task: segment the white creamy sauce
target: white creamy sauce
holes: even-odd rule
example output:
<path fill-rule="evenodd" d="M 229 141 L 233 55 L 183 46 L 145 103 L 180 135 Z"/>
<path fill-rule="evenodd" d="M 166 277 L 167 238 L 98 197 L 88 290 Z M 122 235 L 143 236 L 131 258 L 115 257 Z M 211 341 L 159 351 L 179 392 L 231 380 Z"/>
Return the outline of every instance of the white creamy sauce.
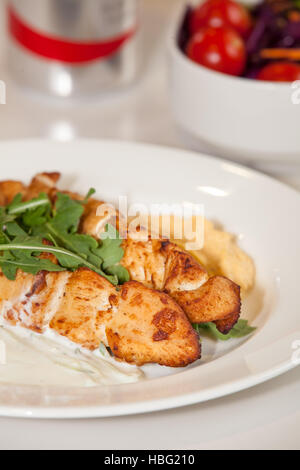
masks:
<path fill-rule="evenodd" d="M 30 331 L 20 327 L 11 327 L 0 323 L 0 383 L 20 384 L 25 385 L 90 387 L 100 385 L 108 385 L 130 383 L 136 382 L 143 379 L 144 374 L 139 368 L 118 362 L 109 356 L 105 348 L 93 353 L 78 346 L 49 329 L 42 335 Z"/>

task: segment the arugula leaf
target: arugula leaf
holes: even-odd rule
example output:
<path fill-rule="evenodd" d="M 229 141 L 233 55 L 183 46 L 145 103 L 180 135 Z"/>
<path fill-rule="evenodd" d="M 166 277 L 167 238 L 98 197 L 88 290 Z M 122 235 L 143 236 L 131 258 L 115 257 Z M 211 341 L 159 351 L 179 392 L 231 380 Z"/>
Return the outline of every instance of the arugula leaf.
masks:
<path fill-rule="evenodd" d="M 56 230 L 69 233 L 75 233 L 78 229 L 79 223 L 84 211 L 84 209 L 80 202 L 71 199 L 69 195 L 61 193 L 58 193 L 54 212 L 54 216 L 51 221 L 51 224 Z"/>
<path fill-rule="evenodd" d="M 91 197 L 92 196 L 96 193 L 96 190 L 93 188 L 91 188 L 88 192 L 86 196 L 83 201 L 79 201 L 82 203 L 80 204 L 86 205 Z"/>
<path fill-rule="evenodd" d="M 20 194 L 17 195 L 12 202 L 7 208 L 7 213 L 10 215 L 19 215 L 24 213 L 29 210 L 33 210 L 37 208 L 42 206 L 45 207 L 50 207 L 51 203 L 48 197 L 45 193 L 41 193 L 38 197 L 33 199 L 29 201 L 22 202 L 22 195 Z"/>
<path fill-rule="evenodd" d="M 11 203 L 7 206 L 7 210 L 8 212 L 10 208 L 16 206 L 17 204 L 21 204 L 22 202 L 23 197 L 21 193 L 18 193 L 13 199 Z"/>
<path fill-rule="evenodd" d="M 56 244 L 64 247 L 73 252 L 80 254 L 83 258 L 88 260 L 95 264 L 99 269 L 104 261 L 92 252 L 98 248 L 98 242 L 92 237 L 88 235 L 80 234 L 70 234 L 60 231 L 53 227 L 51 223 L 47 223 L 45 228 L 49 230 L 46 238 L 50 238 L 49 235 L 53 237 L 52 240 L 55 240 Z"/>
<path fill-rule="evenodd" d="M 15 216 L 7 214 L 5 209 L 4 207 L 0 207 L 0 228 L 2 231 L 4 226 L 5 227 L 7 223 L 11 222 L 15 220 Z"/>
<path fill-rule="evenodd" d="M 8 242 L 9 240 L 4 232 L 0 230 L 0 244 L 4 244 Z"/>
<path fill-rule="evenodd" d="M 122 239 L 120 237 L 119 233 L 113 226 L 108 224 L 106 227 L 106 232 L 101 235 L 101 239 L 102 243 L 100 248 L 97 250 L 97 254 L 103 259 L 103 269 L 107 269 L 115 265 L 120 262 L 124 255 L 124 251 L 122 247 L 121 248 L 122 243 Z"/>
<path fill-rule="evenodd" d="M 54 263 L 49 260 L 39 259 L 40 251 L 44 251 L 44 245 L 38 241 L 26 236 L 20 236 L 15 238 L 13 243 L 8 243 L 1 246 L 0 250 L 4 252 L 0 259 L 0 265 L 6 277 L 11 280 L 15 280 L 18 268 L 27 273 L 34 274 L 44 270 L 46 271 L 53 272 L 65 271 L 65 268 Z M 31 245 L 31 250 L 23 249 L 29 241 Z"/>
<path fill-rule="evenodd" d="M 21 236 L 25 236 L 27 235 L 25 231 L 15 222 L 10 222 L 6 224 L 6 228 L 5 232 L 10 236 L 12 237 Z"/>
<path fill-rule="evenodd" d="M 103 261 L 102 269 L 108 274 L 116 275 L 119 280 L 119 284 L 123 284 L 131 279 L 128 271 L 120 263 L 124 255 L 124 251 L 122 247 L 122 240 L 119 233 L 116 228 L 109 224 L 106 227 L 106 231 L 102 234 L 101 239 L 102 245 L 96 252 L 102 257 Z"/>
<path fill-rule="evenodd" d="M 6 277 L 10 280 L 15 280 L 17 271 L 19 269 L 26 273 L 33 274 L 35 275 L 41 271 L 58 272 L 65 271 L 66 269 L 60 266 L 53 263 L 49 260 L 40 259 L 33 256 L 27 257 L 18 256 L 14 259 L 9 257 L 6 259 L 0 260 L 0 265 Z"/>
<path fill-rule="evenodd" d="M 42 270 L 51 271 L 75 270 L 81 267 L 87 267 L 101 275 L 115 285 L 121 284 L 129 280 L 129 272 L 119 263 L 125 254 L 121 246 L 122 241 L 118 232 L 113 226 L 107 224 L 106 231 L 103 235 L 103 239 L 99 241 L 88 235 L 77 233 L 81 218 L 84 211 L 84 205 L 95 191 L 91 189 L 83 201 L 75 201 L 68 194 L 58 193 L 55 206 L 52 210 L 51 202 L 46 194 L 42 193 L 38 197 L 22 203 L 22 195 L 17 195 L 9 206 L 0 208 L 0 266 L 6 276 L 10 279 L 15 279 L 18 268 L 33 275 Z M 39 257 L 42 252 L 52 253 L 57 258 L 59 265 L 53 263 L 49 260 L 43 260 Z M 54 245 L 48 246 L 43 243 L 44 238 Z"/>
<path fill-rule="evenodd" d="M 105 270 L 106 273 L 117 277 L 120 285 L 125 283 L 126 282 L 130 281 L 130 275 L 127 269 L 122 266 L 123 265 L 117 264 L 119 265 L 111 266 Z"/>
<path fill-rule="evenodd" d="M 4 263 L 0 263 L 3 273 L 9 280 L 15 280 L 17 271 L 18 268 L 16 266 L 2 262 Z M 12 254 L 8 252 L 4 252 L 2 258 L 4 260 L 10 260 L 12 256 Z"/>
<path fill-rule="evenodd" d="M 19 268 L 27 272 L 23 267 L 26 267 L 26 260 L 34 255 L 38 255 L 43 252 L 55 255 L 61 266 L 56 265 L 52 263 L 57 269 L 59 272 L 61 267 L 65 268 L 74 269 L 81 267 L 87 267 L 109 280 L 112 284 L 117 285 L 117 280 L 115 276 L 106 275 L 102 270 L 98 269 L 80 256 L 65 249 L 61 248 L 44 245 L 35 241 L 29 240 L 29 242 L 22 242 L 18 241 L 0 245 L 0 252 L 10 251 L 19 261 Z M 0 256 L 0 263 L 3 262 Z M 39 262 L 44 260 L 37 259 Z"/>
<path fill-rule="evenodd" d="M 212 338 L 216 340 L 225 341 L 235 338 L 242 338 L 251 335 L 257 328 L 249 326 L 249 325 L 247 320 L 240 319 L 234 327 L 229 333 L 230 334 L 225 335 L 219 332 L 215 324 L 214 323 L 196 324 L 193 325 L 194 329 L 201 335 L 202 331 L 203 330 L 207 331 Z"/>
<path fill-rule="evenodd" d="M 41 206 L 39 207 L 38 207 L 34 210 L 30 210 L 25 213 L 22 218 L 22 222 L 25 226 L 30 227 L 35 227 L 40 226 L 46 223 L 47 221 L 47 217 L 49 213 L 49 208 L 46 206 Z"/>

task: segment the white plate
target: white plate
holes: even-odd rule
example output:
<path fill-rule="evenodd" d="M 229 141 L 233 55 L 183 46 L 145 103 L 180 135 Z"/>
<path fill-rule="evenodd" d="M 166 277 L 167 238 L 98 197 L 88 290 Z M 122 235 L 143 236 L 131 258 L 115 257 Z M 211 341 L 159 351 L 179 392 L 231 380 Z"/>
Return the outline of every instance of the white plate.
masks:
<path fill-rule="evenodd" d="M 203 345 L 205 359 L 184 370 L 172 370 L 156 366 L 147 366 L 146 371 L 151 378 L 136 384 L 85 389 L 75 388 L 0 385 L 0 415 L 23 417 L 48 418 L 74 418 L 110 416 L 146 412 L 172 408 L 209 400 L 249 388 L 281 374 L 296 366 L 297 349 L 300 345 L 299 286 L 300 272 L 300 252 L 299 248 L 300 232 L 300 194 L 265 176 L 236 165 L 196 154 L 151 146 L 97 141 L 81 141 L 65 144 L 36 141 L 0 143 L 1 165 L 1 179 L 10 178 L 28 180 L 35 172 L 57 170 L 64 174 L 61 187 L 84 192 L 91 186 L 96 187 L 99 195 L 108 200 L 113 200 L 119 195 L 128 195 L 131 201 L 176 203 L 186 201 L 205 204 L 206 216 L 220 221 L 227 230 L 240 235 L 242 247 L 253 256 L 257 266 L 257 287 L 244 306 L 244 315 L 259 328 L 250 339 L 218 345 L 207 342 Z"/>

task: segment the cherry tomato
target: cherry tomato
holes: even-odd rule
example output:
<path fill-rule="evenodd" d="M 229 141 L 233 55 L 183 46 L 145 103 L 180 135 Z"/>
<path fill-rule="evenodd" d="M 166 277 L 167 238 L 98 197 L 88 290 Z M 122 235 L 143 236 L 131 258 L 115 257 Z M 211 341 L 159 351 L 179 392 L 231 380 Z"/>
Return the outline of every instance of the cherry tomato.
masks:
<path fill-rule="evenodd" d="M 269 64 L 262 68 L 257 77 L 259 80 L 281 82 L 292 82 L 300 79 L 300 65 L 288 62 L 276 62 Z"/>
<path fill-rule="evenodd" d="M 219 28 L 215 28 L 207 27 L 200 30 L 192 37 L 187 46 L 187 55 L 191 60 L 209 68 L 223 73 L 237 76 L 242 74 L 246 61 L 246 54 L 245 45 L 241 37 L 235 31 L 230 28 L 225 27 Z"/>
<path fill-rule="evenodd" d="M 196 8 L 192 14 L 190 26 L 191 34 L 195 34 L 199 29 L 205 26 L 217 27 L 226 26 L 231 27 L 239 33 L 243 38 L 247 38 L 252 28 L 252 20 L 249 12 L 245 7 L 231 0 L 207 0 L 205 3 Z"/>

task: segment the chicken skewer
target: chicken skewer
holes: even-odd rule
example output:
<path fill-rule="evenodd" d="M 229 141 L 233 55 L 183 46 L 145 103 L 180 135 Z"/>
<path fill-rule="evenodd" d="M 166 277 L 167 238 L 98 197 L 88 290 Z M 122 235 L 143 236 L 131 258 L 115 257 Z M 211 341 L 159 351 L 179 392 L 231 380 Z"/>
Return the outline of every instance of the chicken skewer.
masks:
<path fill-rule="evenodd" d="M 206 271 L 191 255 L 167 240 L 152 240 L 149 235 L 148 241 L 135 240 L 129 236 L 123 241 L 124 255 L 121 264 L 129 271 L 131 279 L 142 283 L 148 287 L 165 292 L 175 300 L 186 314 L 191 322 L 199 324 L 203 323 L 214 322 L 221 333 L 228 334 L 240 318 L 241 308 L 241 302 L 240 287 L 229 279 L 219 276 L 209 277 Z M 100 210 L 106 203 L 91 198 L 85 208 L 85 212 L 82 218 L 81 227 L 81 232 L 97 237 L 105 230 L 106 224 L 117 222 L 104 210 Z M 37 197 L 42 191 L 47 193 L 50 197 L 54 198 L 57 191 L 56 184 L 59 178 L 58 173 L 36 175 L 25 192 L 25 198 Z M 79 194 L 67 193 L 75 199 L 83 199 Z"/>

